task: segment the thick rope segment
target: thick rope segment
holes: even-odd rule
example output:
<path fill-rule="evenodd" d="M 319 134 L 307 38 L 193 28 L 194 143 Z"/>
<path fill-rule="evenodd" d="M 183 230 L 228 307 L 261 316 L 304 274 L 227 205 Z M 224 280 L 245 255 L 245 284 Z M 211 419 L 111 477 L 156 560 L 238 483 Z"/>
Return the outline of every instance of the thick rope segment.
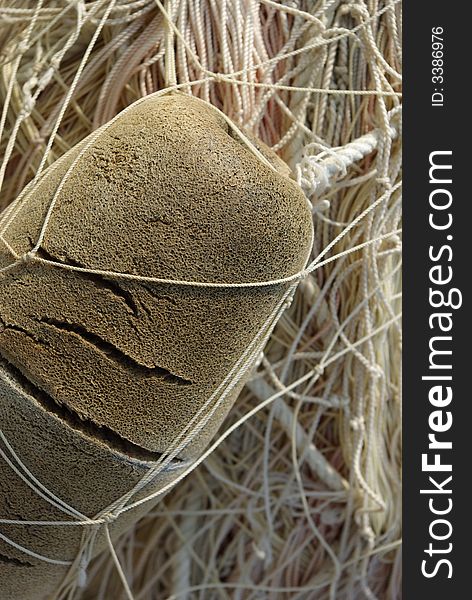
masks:
<path fill-rule="evenodd" d="M 319 154 L 314 156 L 309 153 L 318 146 L 315 142 L 305 147 L 305 153 L 301 161 L 296 168 L 297 181 L 308 196 L 315 195 L 319 197 L 339 179 L 346 177 L 348 169 L 355 163 L 360 161 L 367 156 L 373 153 L 377 148 L 380 140 L 384 138 L 386 132 L 377 129 L 340 148 L 325 149 Z M 390 127 L 388 134 L 391 140 L 397 139 L 397 131 L 394 127 Z"/>

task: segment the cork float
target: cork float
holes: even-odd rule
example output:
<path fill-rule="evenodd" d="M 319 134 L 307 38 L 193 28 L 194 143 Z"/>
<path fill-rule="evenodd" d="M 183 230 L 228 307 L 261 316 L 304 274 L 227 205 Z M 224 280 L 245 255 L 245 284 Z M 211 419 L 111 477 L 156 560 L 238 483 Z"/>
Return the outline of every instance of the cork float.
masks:
<path fill-rule="evenodd" d="M 91 519 L 139 483 L 153 465 L 175 447 L 176 438 L 202 410 L 204 415 L 207 401 L 242 356 L 286 293 L 289 283 L 250 287 L 206 287 L 168 283 L 177 281 L 228 284 L 279 280 L 297 274 L 307 262 L 313 235 L 311 214 L 303 193 L 289 176 L 289 168 L 260 142 L 251 138 L 254 152 L 215 109 L 199 100 L 179 93 L 141 100 L 89 140 L 85 140 L 50 167 L 35 185 L 26 190 L 3 234 L 7 244 L 0 244 L 0 360 L 0 518 L 7 522 L 0 524 L 0 595 L 3 600 L 55 599 L 81 548 L 83 527 L 20 523 L 70 521 L 76 513 Z M 135 499 L 160 490 L 202 453 L 216 433 L 249 375 L 248 370 L 213 411 L 202 429 L 185 444 L 160 473 L 139 490 Z M 113 540 L 158 501 L 159 497 L 121 515 L 108 526 Z M 92 555 L 106 546 L 103 527 L 96 525 Z M 14 260 L 13 255 L 24 257 L 34 247 L 38 260 Z M 103 275 L 108 272 L 131 274 L 136 279 Z M 157 284 L 152 278 L 167 280 Z"/>

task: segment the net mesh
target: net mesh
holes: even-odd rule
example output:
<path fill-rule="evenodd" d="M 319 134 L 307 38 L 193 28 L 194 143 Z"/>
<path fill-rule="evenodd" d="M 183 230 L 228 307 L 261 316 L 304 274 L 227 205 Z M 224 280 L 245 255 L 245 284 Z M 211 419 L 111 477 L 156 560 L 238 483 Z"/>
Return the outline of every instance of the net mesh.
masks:
<path fill-rule="evenodd" d="M 276 314 L 246 357 L 252 364 L 269 336 L 257 371 L 243 392 L 207 456 L 159 505 L 119 542 L 90 565 L 85 587 L 79 563 L 58 597 L 155 599 L 160 598 L 400 598 L 400 419 L 400 246 L 401 10 L 399 2 L 209 0 L 59 1 L 7 2 L 0 7 L 1 117 L 0 207 L 12 206 L 26 185 L 73 146 L 135 101 L 159 90 L 179 89 L 212 104 L 233 120 L 237 127 L 257 135 L 285 159 L 313 206 L 315 237 L 308 268 L 295 276 L 289 292 L 300 282 L 292 302 L 272 332 Z M 15 215 L 11 207 L 2 223 Z"/>

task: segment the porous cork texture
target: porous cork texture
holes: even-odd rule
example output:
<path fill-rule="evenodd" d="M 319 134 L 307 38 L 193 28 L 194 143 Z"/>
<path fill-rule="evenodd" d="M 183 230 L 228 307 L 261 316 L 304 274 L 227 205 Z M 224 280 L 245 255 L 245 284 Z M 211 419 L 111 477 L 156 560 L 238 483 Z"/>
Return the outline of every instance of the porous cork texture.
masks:
<path fill-rule="evenodd" d="M 138 282 L 64 270 L 40 263 L 27 261 L 0 277 L 0 353 L 10 377 L 28 390 L 21 395 L 26 406 L 23 421 L 42 435 L 36 435 L 36 452 L 42 455 L 47 439 L 50 462 L 48 476 L 57 494 L 75 480 L 78 488 L 70 493 L 71 504 L 86 502 L 79 475 L 61 469 L 65 455 L 79 452 L 78 446 L 61 445 L 61 428 L 86 437 L 90 446 L 86 458 L 94 461 L 103 451 L 135 460 L 150 460 L 166 450 L 236 363 L 287 289 L 286 285 L 238 289 L 221 289 Z M 232 283 L 278 279 L 298 272 L 306 262 L 312 238 L 311 214 L 300 188 L 287 177 L 288 168 L 258 141 L 256 146 L 279 171 L 264 165 L 214 109 L 189 96 L 176 94 L 143 101 L 121 116 L 85 151 L 63 185 L 53 211 L 38 255 L 74 266 L 177 280 Z M 29 194 L 4 237 L 20 255 L 34 246 L 60 180 L 86 143 L 87 139 L 51 167 Z M 183 451 L 178 459 L 193 459 L 208 445 L 244 384 L 243 380 L 225 400 L 202 432 Z M 1 514 L 25 518 L 25 509 L 17 505 L 17 476 L 0 460 Z M 102 499 L 119 496 L 113 486 L 117 480 L 98 477 L 94 490 L 98 497 L 86 506 L 92 511 L 104 508 Z M 32 497 L 28 518 L 44 516 Z M 10 263 L 11 257 L 3 247 L 0 251 L 0 267 Z M 17 557 L 17 552 L 1 543 L 0 554 Z M 58 551 L 64 531 L 40 534 L 57 538 Z M 0 404 L 12 402 L 7 392 L 2 393 Z M 18 454 L 28 451 L 27 439 Z"/>
<path fill-rule="evenodd" d="M 149 463 L 127 456 L 84 432 L 76 429 L 58 415 L 47 410 L 35 399 L 28 383 L 18 382 L 18 376 L 5 362 L 0 362 L 0 421 L 3 433 L 22 462 L 45 487 L 82 514 L 92 517 L 134 487 L 148 472 Z M 69 570 L 68 566 L 50 564 L 29 555 L 0 539 L 0 600 L 53 600 L 55 592 Z M 0 518 L 27 521 L 73 521 L 79 519 L 64 513 L 33 491 L 4 461 L 0 458 Z M 64 561 L 73 561 L 77 556 L 83 532 L 82 526 L 58 526 L 1 524 L 0 532 L 19 545 L 50 559 Z M 156 504 L 158 498 L 120 515 L 118 520 L 109 525 L 111 537 L 115 539 Z M 182 472 L 186 465 L 175 462 L 151 484 L 146 486 L 134 499 L 143 498 L 166 485 Z M 95 549 L 95 555 L 106 547 L 103 529 L 98 532 Z"/>

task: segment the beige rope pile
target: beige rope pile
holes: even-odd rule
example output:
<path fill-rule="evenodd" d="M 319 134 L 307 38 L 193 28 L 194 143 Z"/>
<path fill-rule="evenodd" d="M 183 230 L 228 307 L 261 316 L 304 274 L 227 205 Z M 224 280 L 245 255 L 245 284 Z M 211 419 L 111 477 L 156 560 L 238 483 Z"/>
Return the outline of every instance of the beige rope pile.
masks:
<path fill-rule="evenodd" d="M 0 5 L 1 116 L 0 121 L 0 207 L 8 206 L 28 182 L 80 140 L 137 99 L 168 87 L 198 96 L 222 111 L 241 129 L 257 135 L 286 159 L 314 208 L 315 241 L 308 267 L 292 279 L 301 281 L 290 308 L 284 313 L 261 357 L 258 372 L 249 383 L 204 462 L 186 478 L 110 553 L 104 554 L 90 566 L 86 588 L 68 588 L 75 598 L 100 599 L 128 597 L 144 600 L 167 598 L 300 598 L 315 599 L 400 598 L 400 324 L 400 117 L 400 3 L 393 1 L 168 0 L 26 1 Z"/>

